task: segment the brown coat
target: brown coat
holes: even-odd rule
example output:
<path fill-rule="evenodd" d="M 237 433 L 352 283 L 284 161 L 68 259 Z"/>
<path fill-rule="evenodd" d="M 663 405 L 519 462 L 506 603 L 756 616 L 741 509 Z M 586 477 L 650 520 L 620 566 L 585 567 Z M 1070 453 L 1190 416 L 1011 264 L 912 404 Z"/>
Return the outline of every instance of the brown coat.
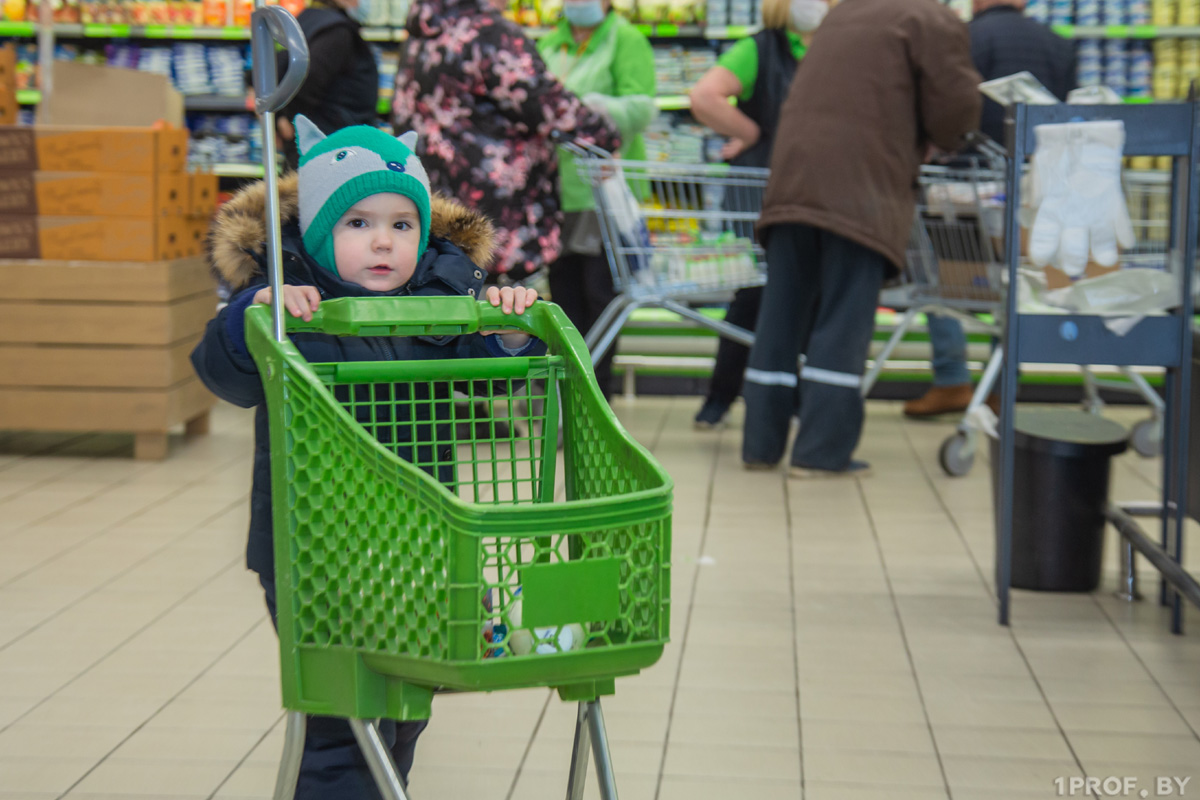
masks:
<path fill-rule="evenodd" d="M 972 65 L 967 27 L 948 9 L 935 0 L 844 0 L 830 11 L 816 33 L 782 107 L 759 229 L 782 223 L 804 223 L 836 233 L 883 255 L 898 267 L 902 266 L 913 217 L 916 178 L 928 144 L 947 150 L 956 149 L 964 135 L 978 127 L 981 112 L 980 77 Z"/>

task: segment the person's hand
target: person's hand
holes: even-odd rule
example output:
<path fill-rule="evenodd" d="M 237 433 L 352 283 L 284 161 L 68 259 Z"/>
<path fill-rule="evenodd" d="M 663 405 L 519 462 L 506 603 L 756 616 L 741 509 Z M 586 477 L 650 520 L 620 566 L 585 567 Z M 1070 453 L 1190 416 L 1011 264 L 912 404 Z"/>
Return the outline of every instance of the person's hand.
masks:
<path fill-rule="evenodd" d="M 495 286 L 487 288 L 486 299 L 493 307 L 500 307 L 504 314 L 515 313 L 520 315 L 537 300 L 538 294 L 535 289 L 518 286 L 507 286 L 502 288 Z"/>
<path fill-rule="evenodd" d="M 537 300 L 538 294 L 535 289 L 518 286 L 507 286 L 503 288 L 492 286 L 487 289 L 485 297 L 492 306 L 500 308 L 505 315 L 514 313 L 520 315 Z M 528 334 L 519 331 L 481 330 L 482 335 L 500 334 L 503 342 L 508 349 L 516 349 L 523 346 L 530 338 Z"/>
<path fill-rule="evenodd" d="M 748 150 L 756 144 L 761 137 L 761 131 L 756 127 L 755 129 L 756 133 L 752 138 L 744 139 L 735 137 L 727 140 L 720 150 L 720 158 L 725 161 L 729 161 Z"/>
<path fill-rule="evenodd" d="M 291 316 L 301 318 L 306 322 L 312 320 L 312 315 L 320 306 L 320 294 L 314 286 L 296 286 L 284 284 L 283 291 L 284 306 Z M 272 304 L 272 293 L 270 287 L 258 291 L 253 298 L 253 303 Z"/>

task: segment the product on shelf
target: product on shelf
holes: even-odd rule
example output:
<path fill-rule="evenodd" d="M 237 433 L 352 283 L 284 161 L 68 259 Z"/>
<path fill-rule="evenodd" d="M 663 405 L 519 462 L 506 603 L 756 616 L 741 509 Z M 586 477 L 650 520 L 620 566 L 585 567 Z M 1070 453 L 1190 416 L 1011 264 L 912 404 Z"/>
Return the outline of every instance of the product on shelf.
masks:
<path fill-rule="evenodd" d="M 692 49 L 679 46 L 654 46 L 654 57 L 657 92 L 662 95 L 686 94 L 704 74 L 710 68 L 716 64 L 716 55 L 711 49 Z"/>

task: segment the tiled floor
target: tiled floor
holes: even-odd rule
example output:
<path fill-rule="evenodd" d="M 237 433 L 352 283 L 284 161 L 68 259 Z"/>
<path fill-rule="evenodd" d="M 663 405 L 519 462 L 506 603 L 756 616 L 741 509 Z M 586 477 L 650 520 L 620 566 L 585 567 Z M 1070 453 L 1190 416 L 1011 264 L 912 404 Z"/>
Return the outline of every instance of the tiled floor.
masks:
<path fill-rule="evenodd" d="M 1016 800 L 1062 796 L 1112 796 L 1112 780 L 1092 792 L 1071 785 L 1071 777 L 1130 778 L 1157 797 L 1156 777 L 1192 779 L 1184 796 L 1200 794 L 1200 614 L 1189 610 L 1190 635 L 1171 636 L 1162 610 L 1150 601 L 1131 606 L 1113 599 L 1112 541 L 1105 591 L 1089 596 L 1015 594 L 1013 628 L 997 627 L 991 591 L 992 553 L 988 473 L 981 463 L 968 479 L 945 479 L 934 458 L 949 425 L 904 422 L 895 404 L 872 404 L 862 452 L 876 472 L 863 481 L 801 483 L 740 469 L 738 428 L 700 435 L 689 427 L 696 399 L 642 399 L 616 407 L 625 424 L 675 476 L 673 642 L 657 667 L 621 683 L 605 708 L 621 795 L 626 800 L 703 800 L 738 796 L 758 800 Z M 171 459 L 157 465 L 127 459 L 129 443 L 116 437 L 0 436 L 0 800 L 270 797 L 282 742 L 275 642 L 256 581 L 242 568 L 251 430 L 249 413 L 222 406 L 207 438 L 173 441 Z M 416 799 L 563 797 L 575 711 L 544 691 L 438 697 L 432 725 L 420 744 L 411 787 Z M 1126 455 L 1115 469 L 1115 497 L 1152 499 L 1158 464 Z M 1147 571 L 1143 589 L 1151 595 L 1157 584 Z"/>

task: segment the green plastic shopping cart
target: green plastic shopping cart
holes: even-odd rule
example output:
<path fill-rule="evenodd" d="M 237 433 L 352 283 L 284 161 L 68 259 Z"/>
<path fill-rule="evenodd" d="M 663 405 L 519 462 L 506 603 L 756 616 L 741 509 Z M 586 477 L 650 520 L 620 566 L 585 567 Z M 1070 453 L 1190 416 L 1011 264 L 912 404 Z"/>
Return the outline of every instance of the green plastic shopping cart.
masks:
<path fill-rule="evenodd" d="M 550 687 L 580 706 L 567 797 L 580 799 L 591 746 L 602 796 L 617 799 L 599 697 L 613 693 L 615 680 L 656 663 L 669 636 L 671 479 L 623 429 L 600 394 L 584 342 L 558 307 L 540 301 L 520 316 L 506 315 L 471 297 L 343 298 L 322 303 L 310 322 L 285 317 L 281 304 L 251 307 L 246 314 L 246 342 L 263 378 L 269 415 L 276 585 L 283 705 L 288 709 L 285 748 L 275 795 L 278 800 L 295 796 L 307 714 L 347 717 L 384 799 L 408 800 L 375 719 L 417 720 L 429 717 L 434 692 Z M 281 297 L 282 273 L 273 115 L 293 97 L 307 70 L 307 47 L 297 22 L 286 10 L 259 3 L 251 20 L 256 109 L 262 117 L 267 190 L 267 263 L 273 297 Z M 361 337 L 447 336 L 483 330 L 520 329 L 546 342 L 546 356 L 382 362 L 308 363 L 287 336 L 298 331 Z M 275 45 L 288 50 L 289 68 L 276 83 Z M 556 496 L 560 468 L 565 494 Z"/>

